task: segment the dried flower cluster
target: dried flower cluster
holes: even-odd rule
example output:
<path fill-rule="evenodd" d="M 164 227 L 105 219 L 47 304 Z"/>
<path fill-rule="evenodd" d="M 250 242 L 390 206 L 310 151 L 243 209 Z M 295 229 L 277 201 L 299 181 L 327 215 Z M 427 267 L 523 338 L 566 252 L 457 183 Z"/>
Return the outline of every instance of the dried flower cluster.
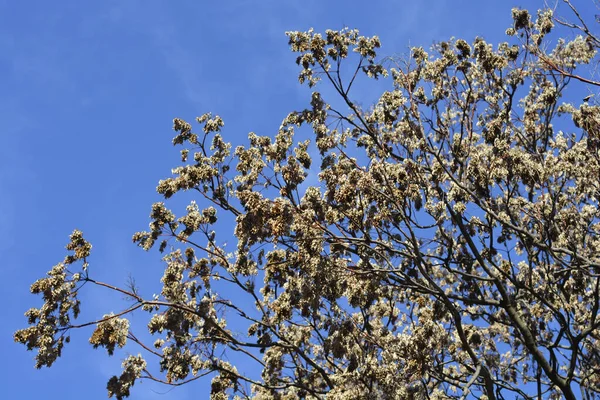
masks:
<path fill-rule="evenodd" d="M 109 397 L 126 398 L 137 379 L 150 379 L 174 386 L 206 376 L 212 377 L 211 398 L 302 399 L 415 399 L 600 398 L 600 107 L 591 100 L 578 104 L 563 101 L 568 87 L 587 94 L 600 86 L 586 66 L 595 63 L 600 41 L 573 7 L 574 23 L 555 17 L 549 9 L 533 16 L 524 10 L 513 9 L 514 25 L 507 30 L 508 42 L 494 46 L 478 37 L 472 44 L 460 39 L 436 44 L 430 52 L 414 47 L 407 58 L 376 62 L 379 38 L 360 36 L 357 30 L 288 32 L 291 50 L 298 53 L 299 81 L 315 88 L 326 82 L 336 89 L 338 109 L 314 91 L 308 108 L 288 114 L 274 138 L 250 133 L 248 145 L 232 149 L 222 136 L 223 120 L 208 113 L 197 119 L 203 133 L 194 133 L 191 124 L 175 118 L 175 145 L 182 146 L 181 163 L 156 189 L 167 199 L 184 190 L 199 194 L 180 218 L 163 203 L 153 204 L 149 231 L 136 233 L 132 239 L 147 251 L 156 244 L 166 255 L 161 294 L 145 299 L 136 292 L 93 280 L 86 265 L 91 247 L 76 230 L 67 249 L 75 251 L 30 288 L 44 297 L 43 307 L 27 311 L 30 327 L 17 332 L 14 339 L 38 351 L 36 367 L 49 366 L 57 359 L 70 330 L 95 324 L 90 343 L 113 354 L 117 347 L 140 345 L 144 355 L 127 357 L 121 374 L 108 382 Z M 134 303 L 118 313 L 79 325 L 72 324 L 79 311 L 78 292 L 86 282 L 126 294 Z M 363 109 L 351 97 L 352 84 L 362 75 L 390 80 L 390 87 L 370 109 Z M 134 312 L 149 312 L 148 330 L 158 338 L 153 345 L 143 344 L 130 330 L 127 316 Z M 217 223 L 227 213 L 235 220 L 236 249 L 226 252 L 227 226 Z M 566 30 L 565 39 L 550 40 L 557 27 Z M 307 184 L 309 175 L 318 175 L 318 185 Z M 70 270 L 81 260 L 82 270 Z"/>

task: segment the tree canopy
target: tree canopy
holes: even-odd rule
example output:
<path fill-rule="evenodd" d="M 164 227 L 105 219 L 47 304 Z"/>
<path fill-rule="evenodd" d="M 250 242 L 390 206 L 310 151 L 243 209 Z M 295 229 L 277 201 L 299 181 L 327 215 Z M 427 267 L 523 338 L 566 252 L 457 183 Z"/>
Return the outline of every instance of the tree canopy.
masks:
<path fill-rule="evenodd" d="M 600 398 L 600 109 L 593 96 L 600 85 L 594 75 L 600 39 L 594 32 L 595 21 L 587 21 L 567 0 L 570 18 L 557 18 L 549 8 L 534 15 L 523 9 L 512 9 L 513 25 L 506 32 L 508 41 L 495 46 L 478 37 L 471 43 L 458 38 L 436 44 L 428 51 L 413 47 L 405 57 L 376 58 L 380 38 L 361 36 L 357 30 L 287 32 L 292 52 L 298 53 L 299 81 L 314 89 L 308 108 L 288 113 L 275 137 L 248 134 L 248 145 L 234 148 L 225 139 L 223 119 L 208 113 L 196 119 L 201 128 L 175 118 L 173 144 L 181 147 L 181 163 L 156 189 L 166 200 L 186 190 L 196 197 L 179 217 L 164 202 L 152 204 L 149 229 L 135 234 L 132 240 L 147 251 L 158 246 L 165 264 L 161 294 L 145 297 L 135 285 L 120 286 L 95 280 L 91 245 L 77 229 L 70 236 L 67 257 L 31 286 L 31 293 L 43 295 L 43 306 L 26 311 L 29 326 L 16 332 L 13 339 L 36 351 L 36 368 L 53 366 L 74 329 L 91 328 L 90 345 L 104 348 L 111 355 L 127 345 L 122 371 L 107 383 L 109 397 L 128 398 L 136 381 L 147 379 L 175 386 L 203 378 L 211 379 L 211 399 L 240 398 L 273 399 L 419 399 Z M 80 310 L 79 294 L 93 285 L 125 295 L 129 301 L 121 310 L 91 321 L 75 322 Z M 380 79 L 389 87 L 371 107 L 363 107 L 351 90 L 358 79 Z M 148 316 L 147 328 L 157 341 L 146 344 L 129 327 L 132 313 Z M 326 84 L 337 97 L 328 100 L 317 89 Z M 233 247 L 226 222 L 235 220 Z"/>

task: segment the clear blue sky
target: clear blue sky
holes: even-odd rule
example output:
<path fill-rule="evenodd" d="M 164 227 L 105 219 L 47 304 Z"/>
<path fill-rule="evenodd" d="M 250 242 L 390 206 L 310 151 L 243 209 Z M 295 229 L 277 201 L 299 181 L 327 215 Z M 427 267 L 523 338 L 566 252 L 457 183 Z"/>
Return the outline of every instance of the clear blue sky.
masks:
<path fill-rule="evenodd" d="M 324 1 L 313 0 L 193 1 L 120 0 L 86 1 L 0 1 L 0 247 L 5 316 L 0 327 L 2 397 L 6 399 L 105 399 L 107 378 L 120 372 L 121 353 L 109 359 L 104 350 L 94 350 L 86 343 L 91 330 L 74 334 L 72 342 L 52 368 L 35 371 L 31 353 L 11 341 L 13 331 L 26 326 L 24 311 L 40 302 L 28 292 L 29 285 L 64 257 L 69 233 L 78 227 L 93 244 L 92 271 L 96 278 L 122 285 L 131 273 L 147 295 L 158 289 L 162 268 L 157 251 L 146 253 L 131 243 L 131 233 L 147 228 L 150 205 L 161 198 L 154 192 L 158 180 L 167 176 L 178 161 L 178 153 L 171 145 L 173 117 L 189 120 L 210 110 L 221 115 L 226 123 L 224 138 L 241 144 L 250 130 L 262 135 L 274 134 L 287 112 L 307 106 L 311 91 L 297 83 L 297 68 L 283 32 L 288 30 L 357 28 L 367 35 L 378 34 L 383 42 L 382 56 L 405 52 L 409 45 L 429 46 L 433 41 L 456 36 L 471 40 L 478 35 L 497 42 L 510 23 L 510 10 L 514 5 L 535 10 L 543 5 L 543 1 L 418 0 Z M 171 390 L 145 382 L 135 387 L 131 399 L 205 399 L 206 382 Z M 125 304 L 96 290 L 83 297 L 84 315 L 96 318 Z M 591 1 L 579 0 L 581 11 L 593 13 Z M 372 100 L 367 90 L 364 102 Z"/>

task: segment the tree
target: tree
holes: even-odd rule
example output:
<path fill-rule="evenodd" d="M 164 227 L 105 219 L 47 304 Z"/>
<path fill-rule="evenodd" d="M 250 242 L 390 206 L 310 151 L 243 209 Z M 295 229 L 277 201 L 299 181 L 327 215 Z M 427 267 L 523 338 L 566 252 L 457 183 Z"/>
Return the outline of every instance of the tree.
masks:
<path fill-rule="evenodd" d="M 551 10 L 541 10 L 534 19 L 526 10 L 512 9 L 514 24 L 507 32 L 509 42 L 494 47 L 479 37 L 471 44 L 461 39 L 435 44 L 430 52 L 414 47 L 406 58 L 376 60 L 379 38 L 360 36 L 357 30 L 287 32 L 292 51 L 298 52 L 299 80 L 312 88 L 327 82 L 339 98 L 329 103 L 315 90 L 308 109 L 288 114 L 275 138 L 249 133 L 249 146 L 232 149 L 222 136 L 223 120 L 208 113 L 197 119 L 203 130 L 197 134 L 186 121 L 174 119 L 174 145 L 183 146 L 180 166 L 156 188 L 167 199 L 184 190 L 198 195 L 179 218 L 162 202 L 152 205 L 150 230 L 136 233 L 132 240 L 148 251 L 158 242 L 166 264 L 160 294 L 146 299 L 134 285 L 121 287 L 95 280 L 89 264 L 91 246 L 76 229 L 66 249 L 72 253 L 31 286 L 31 293 L 43 295 L 44 306 L 27 311 L 29 327 L 15 332 L 15 340 L 36 351 L 36 368 L 54 364 L 73 329 L 95 326 L 89 342 L 112 353 L 129 342 L 144 354 L 127 356 L 121 374 L 108 381 L 109 397 L 126 398 L 135 382 L 143 378 L 177 386 L 208 375 L 212 377 L 211 398 L 301 399 L 308 398 L 347 399 L 378 398 L 409 399 L 474 398 L 600 398 L 600 108 L 592 98 L 576 104 L 562 101 L 574 90 L 582 98 L 600 86 L 592 73 L 600 41 L 575 8 L 571 8 L 575 23 L 555 18 Z M 93 284 L 126 295 L 132 302 L 119 313 L 105 315 L 99 320 L 75 324 L 80 309 L 79 292 Z M 364 109 L 351 96 L 352 85 L 362 76 L 387 79 L 390 87 L 371 108 Z M 142 342 L 130 329 L 128 318 L 133 312 L 149 314 L 148 329 L 158 338 L 153 345 Z M 222 213 L 235 218 L 235 251 L 225 249 L 226 227 L 218 223 Z M 318 173 L 319 184 L 309 186 L 306 178 Z M 244 363 L 260 368 L 261 374 L 239 367 Z"/>

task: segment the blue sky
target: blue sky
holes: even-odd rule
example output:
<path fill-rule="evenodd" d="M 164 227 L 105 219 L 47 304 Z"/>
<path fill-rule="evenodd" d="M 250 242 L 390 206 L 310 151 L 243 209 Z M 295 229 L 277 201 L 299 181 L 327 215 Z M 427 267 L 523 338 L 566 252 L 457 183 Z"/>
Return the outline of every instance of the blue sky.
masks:
<path fill-rule="evenodd" d="M 151 295 L 163 273 L 158 252 L 146 253 L 131 243 L 131 233 L 147 228 L 150 205 L 161 198 L 155 193 L 156 184 L 178 163 L 178 153 L 171 145 L 173 117 L 191 120 L 209 110 L 221 115 L 225 121 L 224 138 L 237 144 L 244 143 L 248 131 L 273 135 L 288 112 L 307 106 L 311 90 L 297 84 L 297 68 L 283 32 L 290 30 L 356 28 L 366 35 L 379 34 L 383 44 L 381 55 L 404 53 L 409 45 L 427 47 L 434 41 L 456 36 L 471 40 L 478 35 L 497 43 L 510 23 L 510 8 L 517 5 L 534 11 L 544 5 L 542 1 L 391 0 L 353 1 L 204 1 L 108 0 L 92 2 L 59 0 L 55 1 L 0 1 L 0 251 L 2 255 L 2 289 L 7 301 L 0 336 L 5 362 L 2 374 L 3 398 L 104 399 L 106 379 L 119 372 L 122 353 L 110 358 L 86 343 L 91 331 L 77 332 L 54 367 L 37 371 L 33 368 L 32 354 L 12 341 L 12 331 L 25 327 L 24 311 L 40 302 L 27 292 L 30 284 L 63 258 L 68 237 L 74 228 L 81 229 L 94 246 L 91 269 L 96 278 L 123 285 L 131 273 Z M 173 399 L 204 398 L 206 382 L 171 390 L 145 382 L 135 387 L 131 399 Z M 84 313 L 94 318 L 118 309 L 122 301 L 96 289 L 83 298 Z M 379 93 L 362 85 L 357 97 L 368 103 Z M 590 0 L 579 0 L 581 11 L 593 12 Z"/>

